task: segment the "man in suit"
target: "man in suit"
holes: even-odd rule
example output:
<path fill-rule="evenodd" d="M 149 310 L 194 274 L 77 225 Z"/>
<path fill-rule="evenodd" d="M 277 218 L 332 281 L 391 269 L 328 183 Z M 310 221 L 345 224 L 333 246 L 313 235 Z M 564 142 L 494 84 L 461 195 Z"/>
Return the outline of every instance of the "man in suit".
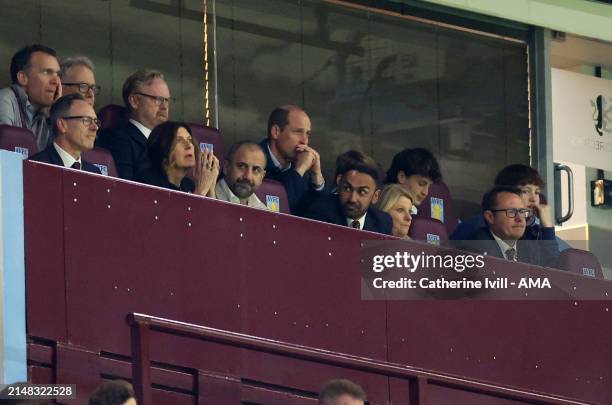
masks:
<path fill-rule="evenodd" d="M 514 261 L 519 261 L 543 266 L 552 267 L 556 265 L 558 250 L 554 240 L 550 241 L 534 241 L 525 239 L 526 221 L 532 214 L 522 198 L 522 194 L 519 188 L 507 186 L 496 186 L 485 194 L 482 201 L 483 215 L 486 225 L 472 234 L 469 240 L 458 242 L 460 248 Z"/>
<path fill-rule="evenodd" d="M 346 164 L 338 174 L 340 178 L 338 188 L 338 194 L 328 195 L 321 195 L 304 210 L 304 217 L 330 223 L 390 235 L 392 234 L 392 217 L 374 207 L 378 199 L 380 192 L 377 182 L 378 174 L 377 167 L 363 162 L 353 161 Z"/>
<path fill-rule="evenodd" d="M 275 108 L 270 115 L 268 121 L 268 137 L 259 143 L 266 155 L 267 163 L 265 177 L 281 182 L 285 188 L 292 214 L 299 214 L 302 208 L 324 190 L 325 183 L 321 168 L 320 156 L 317 151 L 308 146 L 311 134 L 311 124 L 309 116 L 299 106 L 291 105 L 286 105 Z"/>
<path fill-rule="evenodd" d="M 85 151 L 93 149 L 97 130 L 99 126 L 99 121 L 93 108 L 82 95 L 76 93 L 61 97 L 51 106 L 49 122 L 52 126 L 53 141 L 42 151 L 31 157 L 32 160 L 99 174 L 100 170 L 95 166 L 81 159 L 81 154 Z"/>
<path fill-rule="evenodd" d="M 144 69 L 136 72 L 127 79 L 123 86 L 122 95 L 128 114 L 129 122 L 118 127 L 105 130 L 100 133 L 97 145 L 107 149 L 111 151 L 118 171 L 119 177 L 130 180 L 134 179 L 136 173 L 141 170 L 150 167 L 147 151 L 147 140 L 154 127 L 168 120 L 169 116 L 170 91 L 162 73 L 155 70 Z"/>

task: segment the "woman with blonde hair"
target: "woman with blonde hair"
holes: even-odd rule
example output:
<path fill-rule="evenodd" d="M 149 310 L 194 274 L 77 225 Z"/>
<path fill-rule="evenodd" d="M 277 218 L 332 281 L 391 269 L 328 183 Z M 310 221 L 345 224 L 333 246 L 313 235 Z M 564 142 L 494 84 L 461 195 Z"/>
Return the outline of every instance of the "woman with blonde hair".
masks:
<path fill-rule="evenodd" d="M 404 188 L 399 184 L 388 184 L 382 191 L 379 198 L 377 206 L 380 210 L 390 214 L 393 220 L 392 235 L 404 239 L 410 239 L 408 233 L 412 219 L 411 213 L 413 208 L 413 203 L 414 199 L 410 192 Z"/>

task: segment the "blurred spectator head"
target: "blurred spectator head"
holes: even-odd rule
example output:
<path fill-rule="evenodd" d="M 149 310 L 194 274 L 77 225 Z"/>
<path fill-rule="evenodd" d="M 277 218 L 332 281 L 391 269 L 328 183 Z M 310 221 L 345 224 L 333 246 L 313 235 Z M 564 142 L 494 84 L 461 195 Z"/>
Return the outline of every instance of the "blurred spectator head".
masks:
<path fill-rule="evenodd" d="M 136 405 L 135 395 L 131 384 L 125 381 L 119 380 L 105 382 L 99 385 L 89 399 L 88 405 Z"/>
<path fill-rule="evenodd" d="M 93 108 L 84 98 L 81 94 L 75 93 L 60 97 L 51 107 L 49 121 L 52 126 L 52 133 L 54 136 L 54 141 L 63 149 L 67 152 L 76 157 L 80 156 L 82 152 L 93 149 L 97 131 L 99 127 L 99 122 L 96 114 Z"/>
<path fill-rule="evenodd" d="M 497 186 L 490 190 L 483 196 L 482 203 L 483 216 L 491 232 L 501 239 L 506 241 L 517 240 L 523 236 L 526 226 L 526 221 L 530 212 L 527 208 L 521 197 L 520 189 L 508 186 Z"/>
<path fill-rule="evenodd" d="M 298 146 L 307 146 L 311 133 L 311 125 L 310 118 L 301 107 L 294 105 L 284 105 L 274 109 L 269 116 L 267 128 L 267 133 L 269 145 L 271 150 L 283 166 L 288 162 L 292 161 L 296 158 Z"/>
<path fill-rule="evenodd" d="M 194 167 L 199 157 L 199 148 L 192 135 L 189 124 L 171 121 L 167 121 L 155 127 L 151 133 L 148 140 L 148 152 L 151 163 L 156 168 L 165 172 L 171 167 L 175 167 L 181 169 L 188 169 Z"/>
<path fill-rule="evenodd" d="M 522 164 L 513 164 L 503 168 L 497 175 L 494 182 L 496 186 L 505 186 L 518 187 L 521 192 L 521 197 L 528 208 L 532 210 L 532 214 L 536 214 L 540 205 L 540 198 L 541 190 L 545 184 L 537 170 L 529 166 Z"/>
<path fill-rule="evenodd" d="M 376 165 L 371 163 L 374 161 L 369 157 L 363 162 L 347 162 L 339 173 L 338 194 L 343 214 L 348 218 L 357 220 L 363 216 L 371 205 L 377 203 L 380 192 L 378 185 L 378 169 Z"/>
<path fill-rule="evenodd" d="M 363 389 L 358 384 L 346 379 L 335 379 L 327 382 L 320 391 L 319 398 L 319 405 L 362 405 L 366 404 L 367 397 Z"/>

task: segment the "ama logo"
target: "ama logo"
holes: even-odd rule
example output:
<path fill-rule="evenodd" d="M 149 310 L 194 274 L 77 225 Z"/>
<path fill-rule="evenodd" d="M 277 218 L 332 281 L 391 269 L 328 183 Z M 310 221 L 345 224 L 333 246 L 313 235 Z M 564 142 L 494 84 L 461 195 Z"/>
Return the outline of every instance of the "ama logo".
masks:
<path fill-rule="evenodd" d="M 598 95 L 595 100 L 591 100 L 591 105 L 594 109 L 593 118 L 595 129 L 599 136 L 603 136 L 604 132 L 608 134 L 612 134 L 612 129 L 610 126 L 611 122 L 611 118 L 609 115 L 612 111 L 612 99 L 608 100 L 602 95 Z"/>

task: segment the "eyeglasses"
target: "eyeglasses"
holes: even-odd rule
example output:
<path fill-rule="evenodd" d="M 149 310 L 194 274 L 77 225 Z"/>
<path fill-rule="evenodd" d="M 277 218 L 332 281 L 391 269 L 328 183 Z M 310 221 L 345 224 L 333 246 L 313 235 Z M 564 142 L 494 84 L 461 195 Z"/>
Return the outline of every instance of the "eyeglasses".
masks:
<path fill-rule="evenodd" d="M 92 123 L 99 127 L 101 126 L 101 122 L 99 119 L 86 116 L 68 116 L 64 117 L 60 117 L 67 120 L 74 119 L 80 119 L 82 122 L 86 127 L 91 127 Z"/>
<path fill-rule="evenodd" d="M 95 95 L 99 94 L 101 90 L 101 86 L 95 84 L 91 85 L 86 83 L 62 83 L 63 85 L 70 86 L 78 86 L 78 88 L 79 92 L 84 94 L 91 90 Z"/>
<path fill-rule="evenodd" d="M 520 214 L 520 218 L 521 217 L 526 219 L 529 218 L 531 214 L 531 210 L 527 209 L 523 209 L 512 208 L 508 209 L 493 209 L 488 211 L 495 212 L 505 212 L 505 215 L 509 218 L 515 218 L 517 214 Z"/>
<path fill-rule="evenodd" d="M 159 96 L 155 96 L 148 94 L 137 92 L 133 93 L 135 94 L 147 97 L 153 100 L 155 104 L 155 105 L 160 106 L 165 102 L 168 106 L 171 100 L 173 101 L 173 99 Z"/>

